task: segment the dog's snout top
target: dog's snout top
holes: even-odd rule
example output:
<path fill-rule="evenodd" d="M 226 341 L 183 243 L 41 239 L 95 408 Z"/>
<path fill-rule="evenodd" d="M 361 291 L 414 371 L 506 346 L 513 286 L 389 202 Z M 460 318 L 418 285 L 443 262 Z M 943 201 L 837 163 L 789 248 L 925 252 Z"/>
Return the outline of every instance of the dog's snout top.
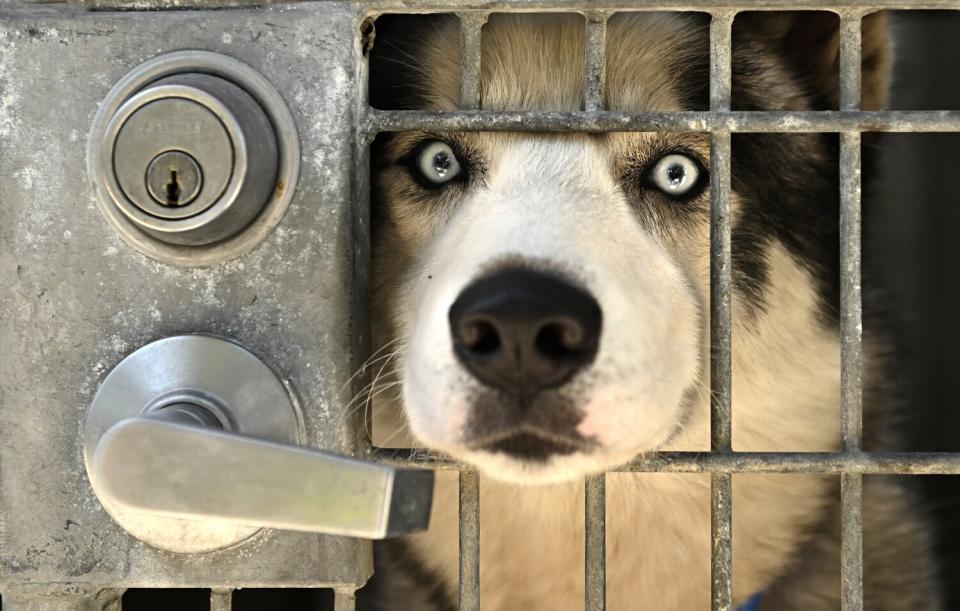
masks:
<path fill-rule="evenodd" d="M 465 288 L 448 311 L 455 354 L 464 367 L 483 383 L 525 401 L 545 389 L 562 385 L 596 356 L 601 333 L 602 315 L 599 304 L 589 293 L 555 276 L 522 268 L 510 268 L 482 278 Z"/>

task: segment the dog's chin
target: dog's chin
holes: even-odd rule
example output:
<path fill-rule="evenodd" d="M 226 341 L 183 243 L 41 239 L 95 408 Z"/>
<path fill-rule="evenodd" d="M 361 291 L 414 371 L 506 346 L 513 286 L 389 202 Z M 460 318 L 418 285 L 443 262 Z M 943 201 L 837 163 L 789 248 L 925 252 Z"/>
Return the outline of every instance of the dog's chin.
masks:
<path fill-rule="evenodd" d="M 565 447 L 561 444 L 554 448 L 547 445 L 532 450 L 529 444 L 517 439 L 489 447 L 457 450 L 453 451 L 456 457 L 474 466 L 485 476 L 506 483 L 534 486 L 578 481 L 589 475 L 605 472 L 625 463 L 635 456 L 634 452 L 611 453 L 598 448 L 584 450 Z"/>

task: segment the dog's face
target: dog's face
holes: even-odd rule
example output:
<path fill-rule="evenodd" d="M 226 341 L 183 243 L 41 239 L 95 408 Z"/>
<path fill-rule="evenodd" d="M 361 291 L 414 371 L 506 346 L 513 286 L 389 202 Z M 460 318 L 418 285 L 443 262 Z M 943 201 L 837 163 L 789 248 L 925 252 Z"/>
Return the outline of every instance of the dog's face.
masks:
<path fill-rule="evenodd" d="M 709 224 L 709 137 L 704 134 L 617 133 L 600 135 L 567 134 L 411 133 L 395 135 L 383 147 L 378 168 L 375 243 L 376 334 L 381 343 L 397 341 L 402 404 L 412 432 L 423 444 L 469 462 L 498 479 L 526 483 L 561 481 L 604 470 L 658 447 L 690 429 L 703 429 L 708 398 Z M 706 23 L 700 18 L 632 14 L 612 21 L 608 37 L 608 107 L 618 110 L 664 111 L 702 108 L 706 95 Z M 576 17 L 517 18 L 494 17 L 484 33 L 483 105 L 485 109 L 577 110 L 582 106 L 583 34 Z M 420 100 L 427 107 L 453 109 L 458 89 L 458 38 L 455 28 L 435 27 L 415 56 L 421 71 Z M 742 289 L 735 300 L 735 316 L 754 316 L 763 304 L 755 276 L 768 269 L 783 243 L 771 229 L 756 237 L 757 247 L 738 259 Z M 732 209 L 740 228 L 757 234 L 753 191 L 733 194 Z M 805 142 L 805 157 L 826 164 L 830 160 L 815 143 Z M 780 97 L 801 96 L 788 80 L 778 84 Z M 812 294 L 816 279 L 808 274 L 803 281 Z"/>

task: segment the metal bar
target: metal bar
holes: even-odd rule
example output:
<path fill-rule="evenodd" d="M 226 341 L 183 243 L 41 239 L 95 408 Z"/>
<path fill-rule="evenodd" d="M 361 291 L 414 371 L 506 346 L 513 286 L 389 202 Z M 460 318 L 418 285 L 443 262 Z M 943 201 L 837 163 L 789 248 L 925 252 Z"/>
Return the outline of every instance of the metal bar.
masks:
<path fill-rule="evenodd" d="M 716 8 L 739 10 L 826 10 L 841 12 L 851 9 L 887 10 L 926 9 L 956 9 L 955 0 L 930 0 L 897 2 L 893 0 L 862 0 L 851 6 L 837 6 L 836 0 L 757 0 L 755 5 L 746 0 L 591 0 L 591 7 L 602 10 L 633 11 L 681 11 L 694 9 L 708 11 Z M 583 0 L 499 0 L 488 2 L 472 0 L 366 0 L 362 7 L 372 14 L 385 12 L 404 13 L 444 12 L 476 9 L 521 12 L 565 11 L 578 12 L 583 8 Z M 289 0 L 14 0 L 13 7 L 37 4 L 82 6 L 91 10 L 148 10 L 223 9 L 250 8 L 292 2 Z M 306 0 L 292 0 L 293 4 Z"/>
<path fill-rule="evenodd" d="M 731 63 L 732 43 L 731 39 L 733 18 L 735 14 L 730 12 L 721 12 L 713 14 L 710 29 L 710 112 L 725 111 L 730 110 L 730 103 L 732 83 L 732 68 Z"/>
<path fill-rule="evenodd" d="M 605 474 L 600 474 L 586 478 L 585 490 L 585 611 L 602 611 L 606 608 L 605 523 Z"/>
<path fill-rule="evenodd" d="M 640 456 L 607 472 L 724 473 L 776 473 L 838 475 L 844 473 L 856 473 L 868 475 L 960 475 L 960 453 L 908 452 L 858 453 L 827 452 L 817 453 L 795 452 L 735 452 L 727 454 L 715 454 L 704 452 L 659 452 Z M 376 461 L 403 466 L 412 466 L 442 470 L 458 470 L 465 468 L 463 464 L 441 455 L 433 454 L 421 449 L 375 448 L 371 458 Z"/>
<path fill-rule="evenodd" d="M 459 474 L 459 562 L 460 570 L 459 593 L 459 611 L 480 611 L 480 510 L 479 477 L 477 471 L 461 470 Z"/>
<path fill-rule="evenodd" d="M 713 611 L 732 611 L 732 490 L 731 473 L 712 473 L 711 478 L 711 594 Z"/>
<path fill-rule="evenodd" d="M 586 111 L 602 111 L 605 105 L 606 67 L 606 40 L 608 13 L 590 11 L 586 14 L 585 35 L 585 71 L 584 94 L 584 107 Z"/>
<path fill-rule="evenodd" d="M 471 111 L 449 112 L 427 111 L 394 111 L 370 110 L 365 128 L 368 133 L 410 131 L 414 130 L 455 131 L 582 132 L 594 133 L 624 131 L 703 132 L 728 131 L 738 133 L 777 132 L 787 133 L 863 131 L 878 132 L 960 132 L 960 111 L 805 111 L 791 112 L 769 111 L 743 111 L 617 112 L 508 111 L 502 112 Z"/>
<path fill-rule="evenodd" d="M 731 284 L 730 164 L 731 136 L 729 131 L 721 130 L 711 134 L 711 189 L 710 280 L 711 452 L 727 454 L 732 451 L 731 385 Z M 713 611 L 730 611 L 732 607 L 732 477 L 730 473 L 713 473 L 711 478 L 711 604 Z M 713 14 L 710 30 L 710 110 L 714 112 L 729 110 L 731 91 L 731 29 L 734 13 Z"/>
<path fill-rule="evenodd" d="M 863 532 L 862 509 L 862 487 L 863 475 L 856 473 L 843 473 L 841 478 L 841 611 L 863 611 Z"/>
<path fill-rule="evenodd" d="M 586 478 L 584 499 L 585 551 L 585 594 L 584 607 L 586 611 L 604 611 L 606 607 L 606 581 L 605 520 L 606 505 L 605 486 L 605 473 Z M 588 12 L 586 16 L 585 31 L 585 57 L 584 110 L 589 111 L 602 111 L 605 107 L 606 65 L 606 41 L 608 13 Z"/>
<path fill-rule="evenodd" d="M 356 24 L 357 34 L 354 39 L 356 101 L 355 108 L 355 135 L 353 146 L 352 206 L 351 247 L 352 262 L 351 321 L 353 330 L 352 339 L 351 370 L 363 372 L 353 377 L 348 395 L 353 398 L 367 386 L 368 378 L 363 366 L 370 354 L 369 292 L 370 278 L 370 145 L 374 136 L 363 129 L 369 110 L 369 63 L 366 51 L 369 41 L 364 39 L 373 31 L 371 20 L 359 19 Z M 372 446 L 372 407 L 368 402 L 360 409 L 351 411 L 345 424 L 353 451 L 360 456 L 368 454 Z"/>
<path fill-rule="evenodd" d="M 788 10 L 823 10 L 844 14 L 851 11 L 957 9 L 956 0 L 863 0 L 841 4 L 834 0 L 590 0 L 589 5 L 591 10 L 626 12 L 631 11 L 683 11 L 698 9 L 707 12 L 723 11 Z M 371 13 L 383 12 L 410 13 L 463 11 L 472 10 L 491 11 L 532 12 L 556 11 L 581 12 L 586 3 L 582 0 L 368 0 L 364 4 L 364 8 Z M 135 0 L 87 0 L 87 2 L 122 2 L 131 3 Z M 171 3 L 175 0 L 154 0 L 155 4 Z M 260 0 L 265 3 L 284 1 L 280 0 Z M 217 0 L 221 2 L 237 2 L 241 0 Z"/>
<path fill-rule="evenodd" d="M 345 590 L 337 589 L 334 594 L 334 611 L 354 611 L 356 606 L 355 591 L 353 590 Z"/>
<path fill-rule="evenodd" d="M 840 226 L 841 242 L 840 246 L 841 284 L 841 392 L 842 414 L 842 441 L 845 451 L 857 451 L 861 450 L 862 422 L 862 343 L 861 260 L 861 139 L 860 133 L 842 133 L 840 137 Z"/>
<path fill-rule="evenodd" d="M 848 452 L 859 452 L 862 447 L 862 323 L 861 250 L 861 133 L 845 132 L 840 135 L 840 171 L 841 361 L 841 408 L 843 449 Z M 841 605 L 842 611 L 863 611 L 863 586 L 862 475 L 845 473 L 841 478 Z M 841 18 L 839 59 L 840 75 L 840 109 L 846 111 L 859 110 L 861 95 L 861 29 L 862 15 L 854 13 Z"/>
<path fill-rule="evenodd" d="M 483 26 L 487 19 L 487 13 L 478 13 L 471 12 L 459 14 L 460 30 L 460 109 L 475 109 L 480 108 L 482 91 L 481 84 L 482 55 L 481 39 Z"/>
<path fill-rule="evenodd" d="M 210 611 L 231 611 L 232 607 L 232 599 L 233 589 L 211 589 L 210 594 L 210 603 L 209 605 Z"/>

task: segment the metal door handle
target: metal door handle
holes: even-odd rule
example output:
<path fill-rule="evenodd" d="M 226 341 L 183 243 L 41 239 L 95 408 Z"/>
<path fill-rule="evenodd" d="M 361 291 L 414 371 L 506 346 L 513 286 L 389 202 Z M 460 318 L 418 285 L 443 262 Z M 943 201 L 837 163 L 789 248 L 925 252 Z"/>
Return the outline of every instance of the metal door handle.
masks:
<path fill-rule="evenodd" d="M 262 527 L 377 539 L 414 532 L 428 527 L 434 474 L 427 470 L 397 468 L 297 446 L 301 433 L 294 401 L 285 385 L 270 368 L 243 347 L 221 338 L 194 335 L 170 337 L 144 346 L 120 362 L 101 384 L 88 414 L 84 430 L 86 465 L 92 488 L 105 509 L 126 531 L 153 545 L 175 551 L 207 551 L 242 541 Z"/>
<path fill-rule="evenodd" d="M 198 423 L 188 423 L 189 408 L 176 406 L 182 410 L 176 419 L 164 419 L 169 408 L 157 410 L 154 416 L 133 417 L 120 422 L 104 433 L 94 453 L 92 475 L 98 482 L 100 499 L 119 510 L 189 519 L 221 521 L 253 526 L 353 536 L 376 539 L 422 530 L 428 524 L 433 477 L 432 471 L 399 469 L 299 447 L 229 433 Z"/>

